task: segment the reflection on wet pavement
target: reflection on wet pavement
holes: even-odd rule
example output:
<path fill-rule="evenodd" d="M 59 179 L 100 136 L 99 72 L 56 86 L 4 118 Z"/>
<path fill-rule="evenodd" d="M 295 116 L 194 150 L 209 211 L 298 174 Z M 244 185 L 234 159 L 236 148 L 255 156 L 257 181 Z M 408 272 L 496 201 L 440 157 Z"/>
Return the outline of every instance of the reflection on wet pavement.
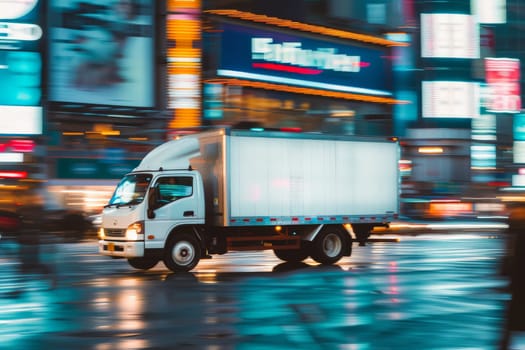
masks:
<path fill-rule="evenodd" d="M 445 239 L 434 237 L 402 237 L 398 243 L 378 242 L 362 247 L 354 246 L 354 254 L 337 265 L 329 267 L 316 266 L 311 259 L 299 264 L 282 263 L 271 252 L 233 253 L 203 261 L 193 273 L 171 274 L 161 263 L 152 270 L 145 272 L 134 271 L 123 261 L 98 256 L 94 243 L 62 244 L 45 247 L 43 253 L 58 281 L 55 287 L 45 275 L 19 273 L 16 248 L 1 241 L 0 348 L 43 349 L 259 349 L 497 349 L 504 320 L 504 311 L 508 301 L 507 280 L 497 272 L 504 250 L 504 239 L 496 234 L 450 235 Z"/>

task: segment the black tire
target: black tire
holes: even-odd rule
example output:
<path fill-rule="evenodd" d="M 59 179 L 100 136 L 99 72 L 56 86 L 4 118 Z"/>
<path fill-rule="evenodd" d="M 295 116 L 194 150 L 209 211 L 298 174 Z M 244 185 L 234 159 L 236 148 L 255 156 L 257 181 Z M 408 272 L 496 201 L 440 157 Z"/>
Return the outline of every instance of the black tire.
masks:
<path fill-rule="evenodd" d="M 171 239 L 168 242 L 165 248 L 164 261 L 165 265 L 173 272 L 186 272 L 191 270 L 199 263 L 201 256 L 201 247 L 198 240 L 193 234 L 182 233 L 176 235 Z"/>
<path fill-rule="evenodd" d="M 152 258 L 138 257 L 136 258 L 129 258 L 128 261 L 129 265 L 136 269 L 144 270 L 148 270 L 154 267 L 159 261 L 159 259 Z"/>
<path fill-rule="evenodd" d="M 309 256 L 309 252 L 303 244 L 302 244 L 300 249 L 291 249 L 286 250 L 274 249 L 274 253 L 276 257 L 283 261 L 295 263 L 296 262 L 300 262 L 304 260 Z"/>
<path fill-rule="evenodd" d="M 348 235 L 339 228 L 335 227 L 325 227 L 313 241 L 311 256 L 316 262 L 327 265 L 334 264 L 342 258 L 344 254 L 346 246 L 350 240 L 348 239 Z"/>

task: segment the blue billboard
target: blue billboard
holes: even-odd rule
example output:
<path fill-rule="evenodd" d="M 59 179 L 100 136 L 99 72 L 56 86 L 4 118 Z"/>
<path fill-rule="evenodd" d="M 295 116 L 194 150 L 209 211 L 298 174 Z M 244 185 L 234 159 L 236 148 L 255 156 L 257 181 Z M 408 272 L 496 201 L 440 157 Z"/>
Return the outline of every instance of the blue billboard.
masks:
<path fill-rule="evenodd" d="M 217 75 L 222 77 L 237 78 L 325 90 L 379 96 L 392 96 L 392 66 L 389 52 L 390 48 L 361 46 L 357 44 L 347 45 L 328 39 L 317 39 L 302 33 L 291 34 L 269 29 L 264 29 L 224 23 L 221 28 L 221 48 L 220 59 Z"/>

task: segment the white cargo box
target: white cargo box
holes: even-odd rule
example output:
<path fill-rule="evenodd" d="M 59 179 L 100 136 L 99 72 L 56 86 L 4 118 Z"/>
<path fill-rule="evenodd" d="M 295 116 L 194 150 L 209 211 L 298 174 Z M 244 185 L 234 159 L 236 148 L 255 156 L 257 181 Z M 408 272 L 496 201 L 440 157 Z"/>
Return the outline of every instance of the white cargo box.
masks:
<path fill-rule="evenodd" d="M 190 161 L 193 168 L 201 173 L 205 183 L 207 220 L 218 226 L 279 225 L 325 223 L 388 223 L 399 213 L 399 144 L 395 140 L 384 138 L 364 138 L 318 134 L 243 131 L 237 130 L 221 129 L 190 136 L 199 139 L 200 155 Z"/>

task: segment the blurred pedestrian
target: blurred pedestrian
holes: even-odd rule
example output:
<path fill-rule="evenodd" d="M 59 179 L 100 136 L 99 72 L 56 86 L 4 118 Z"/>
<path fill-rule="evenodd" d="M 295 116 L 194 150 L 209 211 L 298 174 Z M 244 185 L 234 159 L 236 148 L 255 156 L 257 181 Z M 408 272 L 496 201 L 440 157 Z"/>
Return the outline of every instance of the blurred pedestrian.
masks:
<path fill-rule="evenodd" d="M 21 263 L 20 267 L 23 274 L 36 273 L 43 275 L 51 280 L 51 285 L 54 289 L 56 283 L 53 271 L 48 264 L 42 261 L 42 252 L 41 254 L 42 245 L 45 241 L 43 236 L 45 233 L 43 229 L 43 225 L 46 215 L 42 198 L 38 196 L 31 196 L 29 201 L 18 209 L 18 213 L 21 219 L 21 226 L 17 236 L 17 240 L 19 244 L 19 256 Z"/>
<path fill-rule="evenodd" d="M 512 345 L 519 338 L 525 339 L 525 277 L 524 273 L 525 263 L 525 206 L 522 202 L 521 205 L 510 207 L 509 217 L 508 240 L 506 262 L 506 270 L 510 279 L 509 283 L 511 296 L 511 299 L 507 309 L 506 322 L 501 350 L 519 349 Z"/>

